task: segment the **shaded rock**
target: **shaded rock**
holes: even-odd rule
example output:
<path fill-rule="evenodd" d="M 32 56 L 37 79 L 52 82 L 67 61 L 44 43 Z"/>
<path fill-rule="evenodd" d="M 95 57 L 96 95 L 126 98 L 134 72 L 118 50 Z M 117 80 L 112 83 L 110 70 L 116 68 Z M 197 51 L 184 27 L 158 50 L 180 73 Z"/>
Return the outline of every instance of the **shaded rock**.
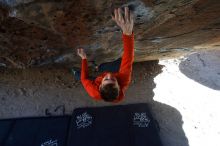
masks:
<path fill-rule="evenodd" d="M 219 9 L 220 5 L 220 1 L 215 0 L 211 1 L 207 0 L 134 0 L 123 1 L 117 0 L 112 1 L 98 0 L 81 0 L 68 1 L 70 0 L 57 1 L 41 0 L 43 1 L 27 0 L 16 0 L 10 1 L 4 0 L 0 0 L 1 5 L 0 10 L 0 41 L 0 64 L 9 68 L 24 68 L 53 65 L 54 64 L 61 64 L 67 66 L 79 66 L 81 59 L 76 55 L 76 50 L 79 46 L 85 48 L 89 61 L 95 61 L 99 64 L 117 59 L 122 55 L 122 50 L 121 33 L 119 27 L 110 19 L 114 8 L 128 6 L 131 8 L 135 15 L 135 26 L 134 30 L 135 36 L 135 62 L 139 61 L 152 60 L 169 57 L 174 57 L 190 53 L 198 50 L 219 48 L 220 44 L 220 21 L 219 17 L 220 13 Z"/>

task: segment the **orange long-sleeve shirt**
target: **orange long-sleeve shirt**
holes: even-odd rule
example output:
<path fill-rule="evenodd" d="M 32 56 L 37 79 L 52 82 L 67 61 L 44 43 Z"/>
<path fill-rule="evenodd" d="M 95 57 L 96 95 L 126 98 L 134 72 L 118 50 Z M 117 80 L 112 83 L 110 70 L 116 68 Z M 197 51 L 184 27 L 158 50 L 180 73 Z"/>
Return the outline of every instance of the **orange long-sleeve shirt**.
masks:
<path fill-rule="evenodd" d="M 116 78 L 119 84 L 120 88 L 119 96 L 117 98 L 114 102 L 118 102 L 122 100 L 124 97 L 124 93 L 128 86 L 131 80 L 132 66 L 134 59 L 134 35 L 132 32 L 132 35 L 122 35 L 124 51 L 120 67 L 119 72 L 113 74 Z M 102 99 L 99 91 L 99 87 L 103 78 L 107 73 L 107 72 L 102 73 L 101 75 L 97 77 L 94 81 L 88 79 L 88 69 L 87 60 L 85 59 L 82 60 L 81 73 L 81 81 L 85 89 L 91 97 L 92 97 L 97 100 L 101 100 Z"/>

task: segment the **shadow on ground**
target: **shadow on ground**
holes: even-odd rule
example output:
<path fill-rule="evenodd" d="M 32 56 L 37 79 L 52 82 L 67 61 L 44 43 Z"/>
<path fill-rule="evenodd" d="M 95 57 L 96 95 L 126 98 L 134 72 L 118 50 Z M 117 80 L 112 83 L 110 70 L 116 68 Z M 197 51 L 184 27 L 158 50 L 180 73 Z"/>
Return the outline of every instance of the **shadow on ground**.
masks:
<path fill-rule="evenodd" d="M 220 50 L 211 50 L 213 51 L 201 52 L 192 54 L 186 57 L 185 60 L 180 63 L 179 68 L 181 72 L 189 78 L 203 85 L 215 90 L 220 90 Z"/>
<path fill-rule="evenodd" d="M 162 72 L 162 70 L 163 66 L 158 64 L 159 61 L 148 61 L 146 62 L 138 63 L 134 64 L 133 73 L 133 78 L 132 76 L 133 81 L 129 89 L 126 94 L 127 96 L 125 102 L 128 103 L 135 103 L 144 102 L 149 103 L 152 113 L 155 119 L 158 121 L 160 129 L 160 136 L 164 146 L 188 146 L 188 140 L 186 136 L 182 127 L 183 123 L 182 117 L 180 112 L 176 109 L 166 104 L 161 103 L 153 100 L 154 94 L 153 90 L 156 86 L 155 81 L 154 83 L 154 78 Z"/>
<path fill-rule="evenodd" d="M 85 91 L 79 82 L 75 82 L 71 74 L 68 69 L 58 68 L 51 68 L 47 69 L 16 70 L 8 70 L 0 71 L 0 117 L 3 118 L 26 117 L 60 115 L 71 114 L 74 109 L 80 107 L 91 107 L 111 105 L 116 105 L 111 103 L 99 102 L 92 100 Z M 162 66 L 158 64 L 158 61 L 147 61 L 149 62 L 136 63 L 134 64 L 131 84 L 126 92 L 126 97 L 120 104 L 149 103 L 150 107 L 155 118 L 158 122 L 160 127 L 160 135 L 164 146 L 188 146 L 188 141 L 182 128 L 183 123 L 181 113 L 174 108 L 168 105 L 157 102 L 153 100 L 154 94 L 153 89 L 157 86 L 154 82 L 155 77 L 162 72 Z"/>

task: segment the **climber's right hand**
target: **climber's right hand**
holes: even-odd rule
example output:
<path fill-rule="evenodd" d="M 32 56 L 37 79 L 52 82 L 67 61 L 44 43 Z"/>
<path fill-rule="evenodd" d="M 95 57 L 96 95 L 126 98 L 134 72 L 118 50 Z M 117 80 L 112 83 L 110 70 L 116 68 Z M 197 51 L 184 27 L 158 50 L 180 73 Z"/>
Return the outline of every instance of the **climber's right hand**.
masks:
<path fill-rule="evenodd" d="M 79 48 L 78 50 L 77 48 L 77 53 L 81 58 L 82 59 L 87 59 L 86 53 L 85 53 L 83 48 Z"/>
<path fill-rule="evenodd" d="M 112 16 L 112 18 L 122 30 L 123 32 L 123 34 L 127 35 L 131 35 L 133 31 L 134 20 L 134 16 L 133 12 L 130 11 L 128 7 L 126 7 L 124 8 L 125 14 L 123 17 L 121 8 L 118 8 L 114 10 L 114 16 Z"/>

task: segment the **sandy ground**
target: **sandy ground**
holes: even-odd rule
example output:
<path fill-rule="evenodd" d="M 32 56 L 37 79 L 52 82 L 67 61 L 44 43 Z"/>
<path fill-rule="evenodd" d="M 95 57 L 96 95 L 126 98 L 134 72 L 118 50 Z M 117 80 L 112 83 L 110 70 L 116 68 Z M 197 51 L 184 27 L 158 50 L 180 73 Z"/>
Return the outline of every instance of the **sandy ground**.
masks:
<path fill-rule="evenodd" d="M 163 60 L 158 64 L 164 65 L 163 72 L 154 79 L 156 86 L 154 90 L 155 95 L 154 100 L 168 105 L 173 107 L 181 113 L 183 123 L 182 127 L 186 136 L 188 140 L 188 145 L 193 146 L 204 146 L 208 145 L 213 146 L 220 146 L 220 115 L 219 113 L 220 109 L 219 105 L 220 101 L 220 50 L 215 50 L 215 51 L 195 53 L 183 58 L 168 60 Z M 175 134 L 176 132 L 177 136 L 179 131 L 176 131 L 172 126 L 172 136 L 168 134 L 165 124 L 160 125 L 165 128 L 161 132 L 164 137 L 165 144 L 172 145 L 174 144 L 167 144 L 176 139 Z M 166 122 L 165 118 L 161 120 Z M 157 116 L 163 117 L 161 114 Z M 183 145 L 181 144 L 175 144 L 178 145 Z"/>
<path fill-rule="evenodd" d="M 220 116 L 218 103 L 220 103 L 220 51 L 215 51 L 195 53 L 188 56 L 175 59 L 156 61 L 152 61 L 134 64 L 133 78 L 130 86 L 127 92 L 124 101 L 118 104 L 141 103 L 149 103 L 153 113 L 160 126 L 160 135 L 164 146 L 208 146 L 219 146 L 220 130 Z M 80 82 L 75 82 L 68 69 L 62 68 L 51 68 L 47 69 L 41 68 L 40 69 L 20 70 L 0 70 L 0 119 L 7 118 L 58 115 L 71 114 L 73 110 L 78 107 L 114 105 L 109 103 L 99 102 L 92 100 L 84 90 Z"/>

